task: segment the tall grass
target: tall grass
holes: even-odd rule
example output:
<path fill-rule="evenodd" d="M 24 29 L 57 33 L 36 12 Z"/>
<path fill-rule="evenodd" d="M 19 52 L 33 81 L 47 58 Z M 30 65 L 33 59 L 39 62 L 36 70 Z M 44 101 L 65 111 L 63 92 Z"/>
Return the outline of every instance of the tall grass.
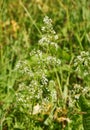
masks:
<path fill-rule="evenodd" d="M 83 121 L 84 119 L 82 115 L 86 114 L 86 110 L 82 109 L 83 105 L 85 109 L 85 105 L 82 100 L 81 95 L 85 97 L 88 103 L 90 100 L 90 49 L 90 15 L 89 17 L 90 4 L 89 0 L 74 0 L 76 1 L 68 0 L 44 0 L 19 0 L 21 1 L 15 0 L 16 1 L 8 0 L 1 0 L 0 3 L 0 130 L 12 130 L 16 129 L 29 130 L 78 130 L 86 130 L 86 125 L 83 129 Z M 90 129 L 90 125 L 88 125 L 89 130 Z"/>

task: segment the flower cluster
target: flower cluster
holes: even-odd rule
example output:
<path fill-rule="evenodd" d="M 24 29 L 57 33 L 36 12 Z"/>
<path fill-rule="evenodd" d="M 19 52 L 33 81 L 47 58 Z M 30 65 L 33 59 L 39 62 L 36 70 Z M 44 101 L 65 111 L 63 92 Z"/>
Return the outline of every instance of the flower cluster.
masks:
<path fill-rule="evenodd" d="M 40 39 L 38 44 L 45 49 L 45 46 L 47 48 L 51 47 L 55 47 L 57 50 L 58 46 L 58 43 L 57 45 L 56 40 L 58 40 L 58 36 L 54 30 L 52 24 L 52 20 L 48 18 L 50 17 L 46 16 L 45 17 L 43 21 L 45 26 L 43 26 L 41 30 L 42 30 L 43 34 L 41 38 L 42 39 Z M 48 34 L 49 34 L 49 35 L 48 36 Z"/>
<path fill-rule="evenodd" d="M 18 85 L 18 91 L 17 89 L 16 99 L 18 103 L 18 104 L 22 104 L 23 107 L 28 107 L 26 108 L 31 109 L 32 104 L 34 104 L 39 103 L 41 107 L 44 102 L 45 104 L 51 102 L 53 103 L 57 101 L 57 93 L 55 87 L 56 85 L 55 72 L 56 69 L 60 68 L 61 64 L 61 60 L 58 57 L 58 56 L 53 53 L 50 52 L 52 51 L 47 51 L 51 49 L 48 47 L 52 47 L 54 48 L 50 50 L 53 50 L 55 48 L 57 52 L 58 45 L 56 42 L 56 41 L 58 38 L 55 31 L 54 30 L 52 24 L 52 20 L 50 19 L 46 16 L 43 21 L 44 21 L 44 27 L 42 27 L 43 34 L 44 33 L 38 43 L 40 47 L 41 48 L 34 48 L 30 53 L 29 58 L 30 59 L 26 60 L 27 59 L 19 61 L 16 66 L 16 70 L 17 70 L 19 74 L 19 78 L 20 82 Z M 35 110 L 39 108 L 39 105 L 35 105 Z M 51 72 L 54 76 L 52 79 L 50 76 Z M 54 71 L 52 71 L 53 69 Z"/>
<path fill-rule="evenodd" d="M 83 51 L 79 54 L 81 55 L 78 55 L 74 61 L 74 67 L 76 68 L 76 72 L 77 72 L 79 76 L 83 78 L 90 75 L 90 53 L 88 52 Z"/>

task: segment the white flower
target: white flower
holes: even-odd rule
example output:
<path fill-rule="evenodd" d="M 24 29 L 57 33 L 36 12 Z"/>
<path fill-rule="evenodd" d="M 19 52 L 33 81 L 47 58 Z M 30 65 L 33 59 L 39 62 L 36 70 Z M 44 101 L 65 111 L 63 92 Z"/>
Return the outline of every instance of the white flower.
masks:
<path fill-rule="evenodd" d="M 43 20 L 44 23 L 47 24 L 51 24 L 52 22 L 52 20 L 47 16 L 45 16 Z"/>
<path fill-rule="evenodd" d="M 43 85 L 47 85 L 48 84 L 48 80 L 44 74 L 42 77 L 42 81 L 41 79 Z"/>
<path fill-rule="evenodd" d="M 54 39 L 55 38 L 56 41 L 58 39 L 58 35 L 55 35 Z"/>
<path fill-rule="evenodd" d="M 41 29 L 42 31 L 46 31 L 44 30 L 47 28 L 43 27 Z"/>

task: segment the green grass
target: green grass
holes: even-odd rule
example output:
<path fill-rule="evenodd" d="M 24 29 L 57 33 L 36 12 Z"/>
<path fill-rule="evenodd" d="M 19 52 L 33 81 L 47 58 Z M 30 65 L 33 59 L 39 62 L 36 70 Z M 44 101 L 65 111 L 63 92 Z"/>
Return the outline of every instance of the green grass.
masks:
<path fill-rule="evenodd" d="M 52 0 L 19 0 L 21 1 L 15 0 L 1 0 L 0 3 L 0 130 L 87 130 L 86 126 L 90 127 L 89 123 L 83 125 L 84 119 L 82 115 L 86 113 L 88 110 L 83 111 L 82 109 L 85 104 L 82 99 L 78 99 L 82 94 L 89 103 L 90 101 L 90 30 L 90 17 L 89 12 L 90 8 L 90 4 L 89 0 L 74 0 Z"/>

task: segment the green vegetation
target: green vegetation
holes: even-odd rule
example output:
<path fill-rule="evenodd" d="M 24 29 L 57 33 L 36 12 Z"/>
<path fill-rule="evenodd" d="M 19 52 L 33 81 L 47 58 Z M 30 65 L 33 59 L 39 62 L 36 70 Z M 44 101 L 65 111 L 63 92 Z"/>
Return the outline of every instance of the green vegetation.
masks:
<path fill-rule="evenodd" d="M 88 0 L 28 0 L 0 0 L 0 130 L 90 130 L 90 13 L 90 1 Z"/>

